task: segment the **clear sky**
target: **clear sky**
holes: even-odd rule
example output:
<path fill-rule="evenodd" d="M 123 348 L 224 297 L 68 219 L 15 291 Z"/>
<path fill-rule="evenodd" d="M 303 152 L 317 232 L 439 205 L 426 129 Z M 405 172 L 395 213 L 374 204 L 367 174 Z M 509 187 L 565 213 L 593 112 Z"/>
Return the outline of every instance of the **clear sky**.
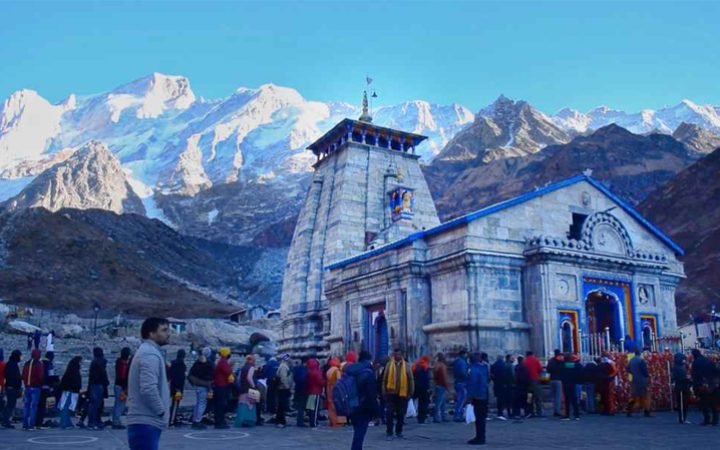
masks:
<path fill-rule="evenodd" d="M 270 82 L 295 88 L 307 99 L 359 102 L 366 72 L 373 76 L 381 105 L 419 98 L 440 103 L 459 102 L 477 111 L 500 95 L 527 100 L 550 114 L 567 105 L 584 111 L 602 104 L 631 111 L 673 104 L 684 98 L 720 106 L 720 1 L 505 1 L 423 2 L 401 1 L 294 1 L 236 2 L 159 0 L 139 2 L 81 1 L 32 2 L 0 0 L 0 100 L 20 88 L 31 88 L 55 103 L 71 93 L 88 94 L 106 91 L 154 71 L 187 76 L 196 95 L 211 98 L 225 97 L 241 86 L 254 87 Z"/>

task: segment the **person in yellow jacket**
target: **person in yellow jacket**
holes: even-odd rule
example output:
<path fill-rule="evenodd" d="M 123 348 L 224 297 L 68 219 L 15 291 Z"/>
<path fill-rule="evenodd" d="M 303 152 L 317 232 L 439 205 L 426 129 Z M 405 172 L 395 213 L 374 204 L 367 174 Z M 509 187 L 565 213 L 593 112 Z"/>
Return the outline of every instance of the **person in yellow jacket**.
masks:
<path fill-rule="evenodd" d="M 411 371 L 411 367 L 404 359 L 401 349 L 395 349 L 393 353 L 393 357 L 387 364 L 384 371 L 382 383 L 382 393 L 385 399 L 386 405 L 386 440 L 392 440 L 394 431 L 396 439 L 404 439 L 402 432 L 409 399 L 411 399 L 414 392 L 414 378 Z M 393 430 L 393 424 L 395 418 L 396 420 L 395 429 Z"/>

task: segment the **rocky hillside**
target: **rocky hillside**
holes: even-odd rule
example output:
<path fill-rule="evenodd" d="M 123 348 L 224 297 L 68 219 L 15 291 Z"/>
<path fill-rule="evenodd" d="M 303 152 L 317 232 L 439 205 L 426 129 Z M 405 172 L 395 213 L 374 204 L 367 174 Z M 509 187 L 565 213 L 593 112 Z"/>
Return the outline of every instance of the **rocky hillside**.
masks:
<path fill-rule="evenodd" d="M 36 208 L 0 213 L 0 297 L 8 303 L 19 302 L 49 309 L 62 309 L 82 315 L 89 313 L 95 300 L 102 305 L 104 313 L 123 312 L 131 316 L 158 314 L 186 317 L 221 315 L 233 309 L 237 300 L 244 300 L 265 289 L 272 288 L 279 291 L 281 274 L 274 274 L 262 266 L 268 259 L 276 265 L 278 260 L 284 260 L 284 255 L 267 254 L 261 250 L 235 247 L 182 236 L 159 221 L 132 214 L 118 215 L 108 211 L 63 209 L 57 212 Z M 258 267 L 266 279 L 260 283 L 257 272 Z"/>
<path fill-rule="evenodd" d="M 9 211 L 26 208 L 42 207 L 50 211 L 57 211 L 63 208 L 86 209 L 100 209 L 117 213 L 132 213 L 145 215 L 145 209 L 141 200 L 133 190 L 128 181 L 119 160 L 105 145 L 97 141 L 90 141 L 71 155 L 67 160 L 58 163 L 43 172 L 16 196 L 7 201 L 6 206 Z"/>
<path fill-rule="evenodd" d="M 443 190 L 450 185 L 469 165 L 479 163 L 483 164 L 506 158 L 524 156 L 535 153 L 548 145 L 567 142 L 571 139 L 565 132 L 553 123 L 551 119 L 524 101 L 516 101 L 500 96 L 493 104 L 480 111 L 472 124 L 457 134 L 427 168 L 426 175 L 430 183 L 438 189 Z"/>
<path fill-rule="evenodd" d="M 677 140 L 685 144 L 696 151 L 700 153 L 708 154 L 720 147 L 720 135 L 712 132 L 695 124 L 683 122 L 678 127 L 673 133 L 673 137 Z"/>
<path fill-rule="evenodd" d="M 438 167 L 438 159 L 427 169 L 430 188 L 443 221 L 528 191 L 554 181 L 581 173 L 587 169 L 591 169 L 595 177 L 602 181 L 615 192 L 632 203 L 640 202 L 651 192 L 669 180 L 678 172 L 697 159 L 699 155 L 671 137 L 663 134 L 637 135 L 615 125 L 609 125 L 587 136 L 580 136 L 566 144 L 550 146 L 536 153 L 524 157 L 506 158 L 486 162 L 480 157 L 467 161 L 462 171 L 449 183 L 442 179 L 442 166 Z"/>
<path fill-rule="evenodd" d="M 686 254 L 683 258 L 687 279 L 681 283 L 677 292 L 678 316 L 685 319 L 689 313 L 707 313 L 711 304 L 720 305 L 720 215 L 720 148 L 698 161 L 681 172 L 642 202 L 639 206 L 640 211 L 649 219 L 664 230 L 685 250 Z"/>

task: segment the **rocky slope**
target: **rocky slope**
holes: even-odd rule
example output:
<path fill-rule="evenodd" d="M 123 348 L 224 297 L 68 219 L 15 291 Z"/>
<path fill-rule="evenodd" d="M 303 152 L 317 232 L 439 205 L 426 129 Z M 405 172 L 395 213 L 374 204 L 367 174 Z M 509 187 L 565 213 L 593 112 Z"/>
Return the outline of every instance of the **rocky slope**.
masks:
<path fill-rule="evenodd" d="M 716 150 L 681 172 L 642 202 L 639 206 L 640 211 L 650 220 L 670 235 L 686 252 L 683 258 L 687 279 L 680 284 L 677 293 L 678 317 L 687 319 L 688 313 L 698 314 L 708 312 L 711 304 L 720 304 L 720 223 L 720 150 Z"/>
<path fill-rule="evenodd" d="M 499 159 L 488 163 L 479 158 L 468 161 L 461 173 L 450 183 L 431 181 L 430 188 L 443 221 L 558 180 L 582 173 L 586 169 L 592 169 L 593 175 L 622 197 L 633 203 L 641 201 L 651 192 L 669 180 L 700 156 L 669 136 L 660 134 L 644 136 L 634 134 L 616 125 L 609 125 L 587 136 L 580 136 L 566 144 L 550 146 L 536 153 L 523 157 Z M 437 160 L 428 168 L 429 180 L 435 181 L 443 176 L 435 167 Z"/>
<path fill-rule="evenodd" d="M 529 155 L 537 152 L 549 145 L 568 142 L 571 137 L 561 129 L 548 117 L 524 101 L 516 101 L 500 96 L 493 104 L 480 111 L 472 124 L 457 134 L 427 168 L 426 175 L 430 183 L 438 190 L 445 190 L 465 171 L 468 165 L 485 164 L 499 160 Z"/>
<path fill-rule="evenodd" d="M 128 181 L 119 160 L 105 145 L 97 141 L 90 141 L 64 161 L 58 163 L 43 172 L 16 196 L 7 201 L 6 208 L 11 211 L 19 209 L 41 207 L 51 211 L 57 211 L 63 208 L 86 209 L 100 209 L 117 213 L 132 213 L 145 215 L 145 209 L 141 200 L 133 190 Z"/>
<path fill-rule="evenodd" d="M 159 314 L 181 317 L 216 316 L 237 308 L 236 300 L 245 300 L 270 286 L 278 291 L 282 275 L 275 274 L 275 282 L 259 283 L 254 269 L 264 261 L 284 259 L 283 255 L 267 255 L 263 250 L 237 247 L 182 236 L 159 221 L 132 214 L 118 215 L 108 211 L 63 209 L 53 213 L 41 208 L 0 213 L 0 298 L 7 302 L 19 302 L 49 309 L 61 309 L 83 315 L 89 313 L 94 301 L 101 303 L 104 313 L 123 312 L 132 316 Z M 264 298 L 269 304 L 280 299 Z M 273 277 L 272 273 L 264 273 L 264 278 Z"/>
<path fill-rule="evenodd" d="M 708 154 L 720 147 L 720 133 L 716 134 L 705 129 L 695 124 L 683 122 L 677 127 L 672 136 L 677 140 L 685 144 L 696 151 L 701 153 Z"/>

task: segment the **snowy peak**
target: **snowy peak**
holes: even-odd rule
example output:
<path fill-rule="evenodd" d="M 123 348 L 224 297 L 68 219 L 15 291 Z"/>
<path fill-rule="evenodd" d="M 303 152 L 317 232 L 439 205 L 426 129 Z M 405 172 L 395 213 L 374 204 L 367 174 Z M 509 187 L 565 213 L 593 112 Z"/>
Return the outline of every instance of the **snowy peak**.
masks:
<path fill-rule="evenodd" d="M 41 207 L 53 212 L 63 208 L 86 209 L 101 209 L 121 213 L 130 213 L 145 214 L 145 210 L 141 201 L 129 184 L 119 160 L 104 144 L 98 141 L 91 141 L 79 149 L 64 161 L 53 166 L 38 176 L 16 196 L 9 200 L 6 205 L 9 210 L 14 210 Z"/>
<path fill-rule="evenodd" d="M 106 99 L 111 115 L 112 122 L 118 122 L 123 111 L 130 108 L 136 109 L 135 116 L 141 119 L 156 118 L 169 110 L 184 110 L 190 107 L 196 100 L 188 79 L 181 76 L 173 76 L 155 73 L 144 77 L 117 88 L 108 94 Z"/>
<path fill-rule="evenodd" d="M 69 102 L 67 104 L 53 105 L 35 91 L 26 89 L 15 92 L 4 102 L 0 111 L 0 169 L 6 169 L 29 160 L 36 160 L 41 158 L 50 140 L 60 132 L 60 121 L 62 114 L 73 105 Z"/>
<path fill-rule="evenodd" d="M 683 122 L 696 124 L 715 133 L 720 133 L 720 114 L 717 108 L 710 105 L 700 105 L 684 98 L 678 105 L 661 108 L 660 110 L 646 109 L 636 113 L 630 113 L 605 106 L 596 107 L 585 114 L 565 108 L 551 118 L 566 131 L 572 133 L 584 133 L 590 130 L 600 128 L 611 123 L 619 125 L 636 134 L 644 134 L 655 132 L 670 134 Z"/>
<path fill-rule="evenodd" d="M 474 118 L 472 111 L 465 107 L 457 104 L 445 105 L 432 104 L 422 100 L 415 100 L 401 103 L 397 105 L 380 107 L 373 114 L 373 121 L 379 125 L 425 135 L 429 137 L 428 141 L 418 148 L 418 153 L 423 157 L 423 161 L 428 162 L 439 153 L 455 134 L 473 122 Z"/>

